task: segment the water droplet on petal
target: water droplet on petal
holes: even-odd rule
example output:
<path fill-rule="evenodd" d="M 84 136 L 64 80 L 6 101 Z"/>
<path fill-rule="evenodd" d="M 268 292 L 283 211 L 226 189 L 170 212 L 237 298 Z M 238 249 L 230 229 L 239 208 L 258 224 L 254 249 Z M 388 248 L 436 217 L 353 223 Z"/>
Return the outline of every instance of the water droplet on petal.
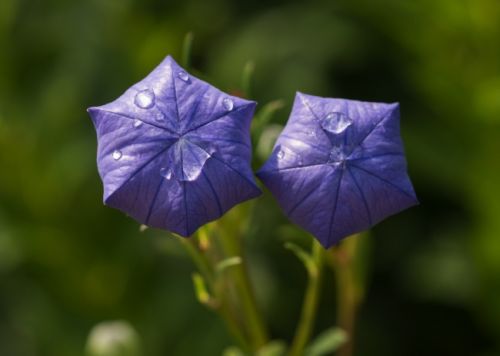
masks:
<path fill-rule="evenodd" d="M 280 150 L 277 155 L 278 159 L 283 159 L 285 156 L 285 152 L 282 150 Z"/>
<path fill-rule="evenodd" d="M 160 169 L 160 175 L 169 180 L 172 178 L 173 173 L 171 169 L 168 169 L 163 167 L 163 168 Z"/>
<path fill-rule="evenodd" d="M 112 156 L 114 160 L 118 160 L 121 159 L 122 155 L 122 152 L 119 150 L 115 150 L 112 154 Z"/>
<path fill-rule="evenodd" d="M 210 149 L 206 147 L 202 147 L 187 140 L 181 140 L 179 141 L 180 155 L 181 159 L 178 166 L 181 170 L 175 172 L 179 180 L 184 181 L 189 181 L 189 182 L 197 180 L 202 174 L 204 168 L 208 160 L 212 157 L 210 153 Z"/>
<path fill-rule="evenodd" d="M 182 81 L 187 82 L 189 81 L 189 75 L 184 71 L 180 71 L 179 73 L 178 71 L 178 76 Z"/>
<path fill-rule="evenodd" d="M 352 125 L 353 121 L 349 117 L 342 113 L 338 112 L 331 112 L 326 115 L 326 117 L 322 120 L 321 125 L 325 130 L 335 134 L 339 134 L 345 131 L 348 127 Z"/>
<path fill-rule="evenodd" d="M 229 98 L 224 98 L 223 101 L 223 105 L 225 109 L 229 111 L 233 110 L 234 106 L 234 101 Z"/>
<path fill-rule="evenodd" d="M 155 120 L 155 121 L 159 122 L 163 122 L 165 119 L 165 115 L 161 112 L 160 112 L 156 114 L 154 118 Z"/>
<path fill-rule="evenodd" d="M 136 119 L 136 121 L 135 119 L 133 125 L 136 129 L 137 128 L 141 126 L 142 126 L 143 122 L 140 120 Z"/>
<path fill-rule="evenodd" d="M 155 95 L 153 91 L 149 89 L 145 89 L 137 93 L 135 97 L 135 101 L 134 101 L 137 106 L 143 109 L 148 109 L 154 106 L 155 102 Z"/>
<path fill-rule="evenodd" d="M 346 156 L 344 151 L 344 147 L 340 146 L 333 146 L 330 152 L 330 154 L 329 158 L 330 162 L 337 162 L 345 160 Z"/>

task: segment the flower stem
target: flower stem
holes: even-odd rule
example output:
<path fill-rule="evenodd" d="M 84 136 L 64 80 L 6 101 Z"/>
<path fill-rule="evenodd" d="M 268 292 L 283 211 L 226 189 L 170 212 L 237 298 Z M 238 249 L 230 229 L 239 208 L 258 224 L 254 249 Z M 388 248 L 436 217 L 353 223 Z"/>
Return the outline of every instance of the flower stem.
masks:
<path fill-rule="evenodd" d="M 250 347 L 237 322 L 234 318 L 234 315 L 228 302 L 228 298 L 224 294 L 222 289 L 218 287 L 218 283 L 214 275 L 213 271 L 207 258 L 198 248 L 194 239 L 193 238 L 187 239 L 179 236 L 178 239 L 198 269 L 205 279 L 209 286 L 211 291 L 214 295 L 216 305 L 210 306 L 217 311 L 219 315 L 226 325 L 226 328 L 244 350 L 250 350 Z"/>
<path fill-rule="evenodd" d="M 191 59 L 192 45 L 194 36 L 192 32 L 188 32 L 185 36 L 182 46 L 182 51 L 181 62 L 183 66 L 188 71 L 191 63 Z"/>
<path fill-rule="evenodd" d="M 321 286 L 321 281 L 323 261 L 323 249 L 317 241 L 313 240 L 312 253 L 312 259 L 314 263 L 309 269 L 309 279 L 302 308 L 300 320 L 296 330 L 292 345 L 289 352 L 289 356 L 301 356 L 309 340 L 312 333 L 316 316 Z"/>
<path fill-rule="evenodd" d="M 331 250 L 332 263 L 337 281 L 337 325 L 347 333 L 348 339 L 346 343 L 342 345 L 338 352 L 338 356 L 353 356 L 353 351 L 354 342 L 356 319 L 357 312 L 362 298 L 362 282 L 360 277 L 356 270 L 356 260 L 360 258 L 359 243 L 360 235 L 355 235 L 343 241 L 340 246 Z"/>
<path fill-rule="evenodd" d="M 249 276 L 245 258 L 242 253 L 241 242 L 241 238 L 220 230 L 220 241 L 225 254 L 227 258 L 240 256 L 242 263 L 232 266 L 228 272 L 230 275 L 230 279 L 234 284 L 241 307 L 243 313 L 243 317 L 251 343 L 253 351 L 256 351 L 267 343 L 267 330 L 258 306 Z"/>

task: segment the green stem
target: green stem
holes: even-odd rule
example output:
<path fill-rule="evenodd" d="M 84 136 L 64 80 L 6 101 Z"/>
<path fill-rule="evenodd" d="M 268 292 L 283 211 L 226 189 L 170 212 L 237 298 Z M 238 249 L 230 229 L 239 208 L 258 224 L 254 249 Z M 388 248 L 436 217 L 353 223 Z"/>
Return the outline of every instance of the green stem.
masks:
<path fill-rule="evenodd" d="M 242 333 L 229 304 L 227 298 L 224 294 L 222 289 L 218 288 L 218 284 L 214 276 L 208 260 L 206 257 L 197 247 L 194 239 L 192 238 L 187 239 L 182 237 L 178 237 L 179 241 L 193 261 L 196 266 L 207 282 L 211 291 L 214 295 L 217 304 L 214 308 L 226 325 L 227 328 L 232 335 L 244 350 L 250 350 L 250 346 Z"/>
<path fill-rule="evenodd" d="M 243 94 L 244 98 L 250 98 L 251 94 L 251 84 L 255 66 L 253 61 L 248 61 L 245 65 L 243 69 L 241 87 Z"/>
<path fill-rule="evenodd" d="M 232 234 L 226 234 L 225 231 L 220 231 L 220 242 L 227 258 L 240 256 L 243 261 L 239 264 L 231 267 L 227 272 L 231 276 L 230 279 L 234 284 L 243 314 L 243 320 L 246 325 L 247 330 L 251 343 L 253 351 L 256 351 L 267 343 L 267 332 L 266 327 L 256 301 L 255 296 L 249 276 L 246 264 L 246 260 L 242 254 L 241 239 L 239 236 L 232 236 Z"/>
<path fill-rule="evenodd" d="M 304 299 L 300 320 L 296 330 L 292 345 L 289 352 L 289 356 L 301 356 L 309 340 L 312 333 L 316 316 L 321 287 L 321 281 L 323 261 L 323 249 L 319 243 L 314 240 L 312 248 L 312 259 L 314 263 L 313 267 L 309 268 L 309 279 Z"/>
<path fill-rule="evenodd" d="M 241 330 L 237 322 L 234 318 L 234 314 L 228 304 L 221 299 L 221 304 L 219 308 L 219 312 L 222 318 L 225 322 L 227 328 L 243 349 L 244 350 L 252 350 Z"/>
<path fill-rule="evenodd" d="M 183 246 L 190 257 L 193 261 L 195 265 L 211 287 L 213 287 L 214 281 L 213 273 L 207 260 L 205 256 L 200 252 L 195 244 L 195 241 L 191 238 L 188 239 L 178 236 L 178 240 L 180 241 L 182 246 Z"/>
<path fill-rule="evenodd" d="M 358 250 L 359 236 L 352 236 L 347 239 L 337 248 L 332 249 L 333 265 L 337 283 L 337 325 L 347 333 L 348 337 L 347 342 L 342 345 L 338 352 L 338 356 L 352 356 L 354 343 L 356 317 L 362 294 L 360 283 L 355 266 L 355 260 L 358 256 L 359 252 Z"/>
<path fill-rule="evenodd" d="M 185 36 L 182 47 L 182 51 L 181 62 L 183 67 L 188 71 L 191 63 L 191 59 L 192 45 L 194 36 L 192 32 L 188 32 Z"/>

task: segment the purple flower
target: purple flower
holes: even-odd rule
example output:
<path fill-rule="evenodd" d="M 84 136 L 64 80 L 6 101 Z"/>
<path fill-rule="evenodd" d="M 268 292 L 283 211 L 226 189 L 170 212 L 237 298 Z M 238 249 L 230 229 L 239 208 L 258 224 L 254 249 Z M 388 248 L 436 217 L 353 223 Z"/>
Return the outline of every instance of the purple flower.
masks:
<path fill-rule="evenodd" d="M 277 141 L 272 155 L 257 174 L 273 194 L 286 214 L 291 220 L 311 233 L 327 248 L 351 234 L 365 230 L 389 216 L 418 203 L 406 170 L 406 162 L 399 130 L 399 105 L 324 98 L 297 93 L 292 112 L 286 126 Z"/>
<path fill-rule="evenodd" d="M 256 103 L 228 95 L 190 75 L 169 56 L 144 79 L 130 88 L 116 100 L 108 104 L 87 109 L 97 130 L 98 144 L 97 164 L 104 186 L 104 203 L 121 210 L 146 225 L 165 229 L 188 237 L 202 225 L 218 218 L 236 204 L 260 195 L 250 166 L 251 150 L 249 128 Z"/>

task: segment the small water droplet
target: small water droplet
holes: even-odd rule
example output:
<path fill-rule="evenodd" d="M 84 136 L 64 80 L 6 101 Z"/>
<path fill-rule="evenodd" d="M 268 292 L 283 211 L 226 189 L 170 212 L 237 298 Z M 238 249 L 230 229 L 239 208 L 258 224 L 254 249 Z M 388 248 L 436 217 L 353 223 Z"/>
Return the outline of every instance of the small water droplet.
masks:
<path fill-rule="evenodd" d="M 178 76 L 182 81 L 187 82 L 189 81 L 189 75 L 184 71 L 180 71 L 179 73 L 178 71 Z"/>
<path fill-rule="evenodd" d="M 344 151 L 344 147 L 340 146 L 333 146 L 330 152 L 330 154 L 329 158 L 331 162 L 337 162 L 342 161 L 344 160 L 346 156 Z"/>
<path fill-rule="evenodd" d="M 119 150 L 115 150 L 112 154 L 112 156 L 114 160 L 118 160 L 121 159 L 122 155 L 122 152 Z"/>
<path fill-rule="evenodd" d="M 317 136 L 316 135 L 314 130 L 312 130 L 308 132 L 308 136 L 313 137 Z"/>
<path fill-rule="evenodd" d="M 157 113 L 154 117 L 155 121 L 159 122 L 163 122 L 165 119 L 165 115 L 161 112 Z"/>
<path fill-rule="evenodd" d="M 163 167 L 163 168 L 160 169 L 160 172 L 161 176 L 162 176 L 168 180 L 170 180 L 172 178 L 172 174 L 173 174 L 171 169 L 168 169 Z"/>
<path fill-rule="evenodd" d="M 135 119 L 133 125 L 136 129 L 137 128 L 141 126 L 142 126 L 143 122 L 140 120 L 136 119 L 136 121 Z"/>
<path fill-rule="evenodd" d="M 326 130 L 330 132 L 335 134 L 339 134 L 345 131 L 348 127 L 352 125 L 353 121 L 349 117 L 342 113 L 338 112 L 329 112 L 326 116 L 321 122 L 321 126 Z"/>
<path fill-rule="evenodd" d="M 277 155 L 278 159 L 283 159 L 285 156 L 285 152 L 282 150 L 280 150 Z"/>
<path fill-rule="evenodd" d="M 223 101 L 223 105 L 225 109 L 229 111 L 233 110 L 234 106 L 234 101 L 229 98 L 224 98 Z"/>
<path fill-rule="evenodd" d="M 137 93 L 135 97 L 135 104 L 139 107 L 143 109 L 148 109 L 154 106 L 155 102 L 155 95 L 153 91 L 149 89 L 145 89 Z"/>

